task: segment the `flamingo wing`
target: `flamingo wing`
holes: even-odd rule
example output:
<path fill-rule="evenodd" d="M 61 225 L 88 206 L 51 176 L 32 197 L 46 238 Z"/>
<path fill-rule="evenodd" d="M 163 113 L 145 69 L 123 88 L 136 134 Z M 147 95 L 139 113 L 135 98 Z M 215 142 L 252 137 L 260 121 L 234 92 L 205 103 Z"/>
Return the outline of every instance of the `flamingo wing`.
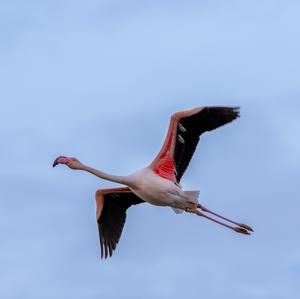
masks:
<path fill-rule="evenodd" d="M 211 131 L 232 121 L 239 117 L 239 107 L 200 107 L 189 110 L 181 111 L 173 114 L 170 120 L 170 123 L 167 135 L 163 146 L 159 153 L 149 167 L 160 176 L 175 182 L 179 183 L 193 156 L 200 138 L 200 135 L 207 131 Z"/>
<path fill-rule="evenodd" d="M 126 212 L 129 207 L 137 204 L 145 202 L 137 196 L 128 188 L 113 188 L 111 189 L 107 189 L 97 190 L 96 195 L 96 214 L 99 234 L 100 240 L 101 254 L 101 258 L 111 256 L 117 245 L 119 241 L 125 223 L 126 217 Z"/>

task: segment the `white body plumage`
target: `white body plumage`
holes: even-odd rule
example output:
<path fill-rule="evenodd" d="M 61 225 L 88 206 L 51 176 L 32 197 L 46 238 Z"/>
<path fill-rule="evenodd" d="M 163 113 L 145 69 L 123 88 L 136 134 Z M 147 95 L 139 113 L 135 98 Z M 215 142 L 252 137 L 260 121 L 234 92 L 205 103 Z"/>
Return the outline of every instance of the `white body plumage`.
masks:
<path fill-rule="evenodd" d="M 163 178 L 154 173 L 152 170 L 147 167 L 140 170 L 128 176 L 128 185 L 132 192 L 148 203 L 159 206 L 168 206 L 177 209 L 195 208 L 197 204 L 198 191 L 183 191 L 178 185 L 171 181 Z"/>

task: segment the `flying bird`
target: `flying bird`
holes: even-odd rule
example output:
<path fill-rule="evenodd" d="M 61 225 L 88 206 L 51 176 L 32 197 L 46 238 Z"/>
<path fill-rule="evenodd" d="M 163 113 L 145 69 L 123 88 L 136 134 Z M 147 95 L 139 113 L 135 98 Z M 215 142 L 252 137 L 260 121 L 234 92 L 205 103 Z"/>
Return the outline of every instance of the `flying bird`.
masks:
<path fill-rule="evenodd" d="M 238 233 L 249 235 L 254 230 L 249 226 L 233 221 L 208 209 L 198 202 L 199 191 L 184 191 L 180 183 L 182 177 L 189 164 L 198 144 L 201 135 L 206 132 L 211 131 L 228 123 L 239 117 L 239 107 L 198 107 L 193 109 L 177 112 L 171 116 L 169 128 L 163 146 L 151 164 L 144 168 L 134 173 L 127 176 L 122 176 L 112 175 L 93 168 L 82 163 L 77 159 L 73 157 L 58 156 L 53 163 L 53 167 L 59 164 L 63 164 L 72 169 L 86 171 L 100 178 L 121 184 L 126 186 L 118 188 L 101 189 L 96 191 L 96 216 L 100 240 L 101 258 L 111 256 L 119 241 L 126 219 L 126 212 L 128 208 L 134 205 L 147 202 L 153 205 L 171 207 L 176 213 L 180 213 L 184 212 L 191 213 L 215 222 L 232 230 Z M 234 225 L 227 224 L 219 219 L 224 220 Z M 214 216 L 206 215 L 210 214 Z"/>

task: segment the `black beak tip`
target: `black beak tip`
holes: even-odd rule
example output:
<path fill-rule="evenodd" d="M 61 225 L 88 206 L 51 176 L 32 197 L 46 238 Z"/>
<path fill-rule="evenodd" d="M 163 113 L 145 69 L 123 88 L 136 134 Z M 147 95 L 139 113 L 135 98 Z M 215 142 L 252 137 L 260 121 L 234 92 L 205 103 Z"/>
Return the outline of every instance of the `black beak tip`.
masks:
<path fill-rule="evenodd" d="M 57 158 L 53 163 L 52 167 L 54 167 L 60 163 L 57 162 Z"/>

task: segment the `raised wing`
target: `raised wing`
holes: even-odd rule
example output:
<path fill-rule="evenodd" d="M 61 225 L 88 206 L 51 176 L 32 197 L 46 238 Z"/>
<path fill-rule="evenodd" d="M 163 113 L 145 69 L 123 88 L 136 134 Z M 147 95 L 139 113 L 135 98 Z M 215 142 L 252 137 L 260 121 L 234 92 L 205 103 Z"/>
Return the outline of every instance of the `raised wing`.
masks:
<path fill-rule="evenodd" d="M 188 166 L 199 141 L 201 134 L 207 131 L 210 131 L 228 123 L 239 117 L 239 107 L 201 107 L 179 112 L 172 115 L 167 135 L 163 146 L 159 153 L 150 166 L 156 174 L 160 175 L 160 176 L 175 182 L 179 182 Z"/>
<path fill-rule="evenodd" d="M 111 189 L 105 189 L 97 190 L 96 195 L 96 215 L 99 233 L 100 240 L 101 254 L 101 258 L 111 256 L 116 247 L 118 243 L 125 223 L 126 217 L 126 210 L 132 205 L 134 205 L 145 202 L 137 196 L 131 192 L 129 188 L 113 188 Z"/>

